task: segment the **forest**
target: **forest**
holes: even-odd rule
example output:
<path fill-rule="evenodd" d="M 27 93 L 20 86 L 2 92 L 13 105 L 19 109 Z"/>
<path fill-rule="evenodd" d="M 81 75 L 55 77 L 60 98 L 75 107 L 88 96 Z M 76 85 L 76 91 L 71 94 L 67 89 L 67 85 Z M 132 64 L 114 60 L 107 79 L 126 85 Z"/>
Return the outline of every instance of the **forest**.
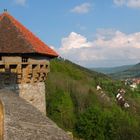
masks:
<path fill-rule="evenodd" d="M 58 126 L 65 130 L 73 133 L 75 139 L 94 140 L 139 140 L 140 138 L 140 87 L 136 90 L 132 91 L 129 86 L 124 85 L 123 81 L 114 80 L 107 76 L 103 74 L 92 71 L 80 66 L 73 63 L 67 60 L 61 59 L 56 59 L 51 61 L 51 71 L 48 75 L 46 82 L 46 94 L 47 114 L 52 120 L 56 122 Z M 130 107 L 128 108 L 121 107 L 117 102 L 115 97 L 119 88 L 124 88 L 126 92 L 125 96 L 125 100 L 129 103 Z M 100 85 L 102 88 L 102 93 L 96 89 L 97 85 Z"/>

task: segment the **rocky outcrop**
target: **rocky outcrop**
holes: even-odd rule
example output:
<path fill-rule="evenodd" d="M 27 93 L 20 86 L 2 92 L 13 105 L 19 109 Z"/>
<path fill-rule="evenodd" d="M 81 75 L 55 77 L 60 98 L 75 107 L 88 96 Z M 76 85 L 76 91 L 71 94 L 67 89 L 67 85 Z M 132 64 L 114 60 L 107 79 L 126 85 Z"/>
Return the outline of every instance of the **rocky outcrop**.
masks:
<path fill-rule="evenodd" d="M 25 100 L 21 98 L 14 92 L 7 90 L 0 90 L 0 99 L 2 103 L 3 106 L 4 124 L 3 132 L 4 136 L 4 140 L 71 140 L 65 131 L 64 131 L 57 126 L 57 125 L 44 115 L 38 110 L 29 103 L 25 101 Z"/>

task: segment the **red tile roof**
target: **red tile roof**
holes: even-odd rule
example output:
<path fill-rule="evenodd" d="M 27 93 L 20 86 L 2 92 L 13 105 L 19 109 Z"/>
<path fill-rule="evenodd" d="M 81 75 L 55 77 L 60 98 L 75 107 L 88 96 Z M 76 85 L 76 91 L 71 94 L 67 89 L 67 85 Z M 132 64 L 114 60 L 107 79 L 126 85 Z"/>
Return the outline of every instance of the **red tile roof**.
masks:
<path fill-rule="evenodd" d="M 58 55 L 56 52 L 49 47 L 37 37 L 24 26 L 8 13 L 6 12 L 4 12 L 4 13 L 0 15 L 0 53 L 35 53 L 49 56 L 53 57 L 57 57 Z"/>

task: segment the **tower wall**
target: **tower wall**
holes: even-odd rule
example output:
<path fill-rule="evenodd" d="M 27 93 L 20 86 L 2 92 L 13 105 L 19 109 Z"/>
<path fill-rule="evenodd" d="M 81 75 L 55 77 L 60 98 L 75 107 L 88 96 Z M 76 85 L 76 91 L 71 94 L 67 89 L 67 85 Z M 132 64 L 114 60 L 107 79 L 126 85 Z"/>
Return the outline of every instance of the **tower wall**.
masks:
<path fill-rule="evenodd" d="M 45 82 L 47 75 L 50 70 L 49 65 L 49 59 L 48 59 L 44 57 L 27 57 L 13 56 L 3 56 L 0 62 L 0 88 L 10 89 L 16 91 L 20 97 L 21 97 L 30 103 L 39 110 L 45 114 L 46 114 L 46 110 L 45 91 Z"/>
<path fill-rule="evenodd" d="M 18 85 L 19 89 L 19 96 L 24 99 L 28 102 L 30 103 L 39 110 L 43 113 L 46 114 L 46 108 L 45 93 L 45 84 L 44 82 L 40 82 L 38 83 L 32 83 L 34 84 L 30 83 L 26 84 L 26 83 L 24 84 L 20 84 Z"/>

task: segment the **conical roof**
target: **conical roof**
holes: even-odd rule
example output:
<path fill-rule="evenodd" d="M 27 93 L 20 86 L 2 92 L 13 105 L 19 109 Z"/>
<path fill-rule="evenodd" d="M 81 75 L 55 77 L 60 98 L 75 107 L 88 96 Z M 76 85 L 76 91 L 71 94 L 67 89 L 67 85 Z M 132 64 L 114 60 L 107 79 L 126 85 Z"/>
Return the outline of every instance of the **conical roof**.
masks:
<path fill-rule="evenodd" d="M 13 17 L 7 12 L 5 12 L 0 15 L 0 53 L 17 54 L 28 54 L 35 53 L 52 57 L 57 57 L 58 55 L 56 52 L 43 42 L 31 32 L 24 26 Z"/>

